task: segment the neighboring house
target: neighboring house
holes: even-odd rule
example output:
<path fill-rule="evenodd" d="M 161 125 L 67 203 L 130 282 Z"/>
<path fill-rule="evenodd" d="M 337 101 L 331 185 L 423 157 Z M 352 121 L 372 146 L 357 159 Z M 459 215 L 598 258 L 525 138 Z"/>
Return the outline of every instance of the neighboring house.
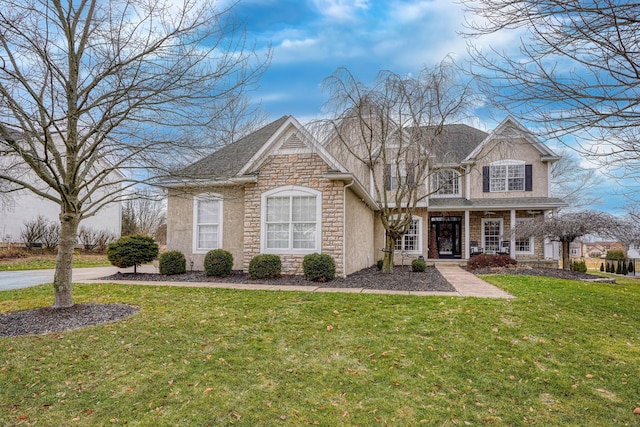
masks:
<path fill-rule="evenodd" d="M 234 269 L 247 269 L 251 259 L 262 252 L 281 255 L 284 272 L 301 274 L 301 263 L 304 255 L 316 252 L 329 254 L 335 259 L 338 275 L 345 275 L 372 265 L 383 256 L 384 235 L 369 173 L 364 165 L 356 163 L 330 139 L 322 145 L 293 117 L 285 116 L 188 167 L 183 172 L 192 178 L 170 184 L 167 221 L 168 249 L 181 251 L 198 266 L 202 266 L 204 254 L 213 248 L 224 248 L 234 255 Z M 416 257 L 469 259 L 473 247 L 488 253 L 507 251 L 519 261 L 539 261 L 545 259 L 557 259 L 557 247 L 540 239 L 513 237 L 509 230 L 518 223 L 566 206 L 561 199 L 550 197 L 550 165 L 560 158 L 512 118 L 507 118 L 490 134 L 465 125 L 448 125 L 441 136 L 443 149 L 434 156 L 429 181 L 422 183 L 425 191 L 436 190 L 415 211 L 410 229 L 396 245 L 397 263 Z M 393 179 L 388 179 L 387 186 L 393 186 Z"/>
<path fill-rule="evenodd" d="M 579 242 L 580 246 L 580 253 L 579 257 L 600 258 L 604 258 L 608 251 L 612 250 L 617 251 L 621 251 L 626 254 L 626 248 L 621 242 L 613 241 L 594 241 L 592 242 Z"/>
<path fill-rule="evenodd" d="M 0 244 L 5 245 L 15 243 L 19 244 L 23 243 L 21 236 L 26 222 L 34 221 L 39 215 L 49 221 L 59 223 L 60 206 L 57 204 L 26 189 L 23 189 L 0 195 Z M 90 228 L 96 231 L 104 230 L 112 233 L 116 236 L 120 236 L 121 224 L 121 203 L 112 203 L 105 206 L 96 214 L 81 221 L 80 227 Z M 39 180 L 36 176 L 24 163 L 20 158 L 9 153 L 0 153 L 0 167 L 11 167 L 24 180 L 31 183 L 46 193 L 52 192 L 44 183 L 38 185 Z M 99 190 L 91 198 L 99 201 L 105 193 Z M 113 171 L 115 181 L 119 181 L 122 177 L 118 171 Z M 11 184 L 0 182 L 0 189 L 3 185 L 7 187 Z"/>

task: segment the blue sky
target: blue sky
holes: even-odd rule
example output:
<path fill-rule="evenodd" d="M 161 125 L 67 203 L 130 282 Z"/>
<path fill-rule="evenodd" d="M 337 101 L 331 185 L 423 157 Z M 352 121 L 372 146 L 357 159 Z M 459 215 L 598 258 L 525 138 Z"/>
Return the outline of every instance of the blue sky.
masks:
<path fill-rule="evenodd" d="M 322 91 L 321 82 L 339 67 L 347 67 L 352 74 L 365 83 L 370 83 L 380 70 L 390 70 L 398 74 L 417 73 L 420 68 L 434 65 L 450 54 L 459 64 L 467 60 L 467 40 L 458 34 L 464 29 L 465 15 L 463 6 L 452 0 L 241 0 L 235 9 L 235 15 L 246 22 L 248 40 L 255 41 L 259 52 L 272 46 L 272 63 L 260 82 L 260 86 L 252 95 L 253 99 L 260 102 L 272 121 L 285 114 L 294 115 L 301 123 L 319 117 L 327 97 Z M 626 200 L 616 189 L 615 182 L 603 176 L 601 190 L 603 203 L 593 208 L 619 213 Z M 511 31 L 474 40 L 475 45 L 486 46 L 499 50 L 517 49 L 521 33 Z M 508 115 L 508 111 L 488 111 L 479 107 L 469 124 L 484 130 L 491 130 Z M 546 141 L 553 149 L 561 145 L 556 141 Z"/>

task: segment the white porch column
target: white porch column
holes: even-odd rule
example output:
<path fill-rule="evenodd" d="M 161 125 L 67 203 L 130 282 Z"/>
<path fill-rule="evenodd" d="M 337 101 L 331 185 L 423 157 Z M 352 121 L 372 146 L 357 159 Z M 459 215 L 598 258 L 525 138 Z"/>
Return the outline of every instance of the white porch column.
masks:
<path fill-rule="evenodd" d="M 514 228 L 515 230 L 516 216 L 516 211 L 517 210 L 513 209 L 510 212 L 510 226 L 511 230 L 510 237 L 510 254 L 511 258 L 515 259 L 515 252 L 516 248 L 515 239 L 516 241 L 515 235 L 513 232 Z"/>
<path fill-rule="evenodd" d="M 465 210 L 464 213 L 464 246 L 466 259 L 470 258 L 469 254 L 470 254 L 470 214 L 469 210 Z"/>

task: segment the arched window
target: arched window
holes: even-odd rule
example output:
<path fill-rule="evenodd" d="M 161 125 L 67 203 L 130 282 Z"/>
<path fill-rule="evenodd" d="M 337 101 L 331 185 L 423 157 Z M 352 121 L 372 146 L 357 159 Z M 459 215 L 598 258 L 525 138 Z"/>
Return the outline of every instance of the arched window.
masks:
<path fill-rule="evenodd" d="M 266 253 L 303 254 L 320 251 L 321 212 L 321 192 L 310 188 L 294 186 L 288 186 L 279 188 L 263 193 L 262 198 L 261 217 L 261 250 Z"/>
<path fill-rule="evenodd" d="M 461 192 L 460 177 L 460 173 L 452 169 L 443 169 L 434 173 L 432 180 L 432 190 L 435 196 L 460 196 Z"/>

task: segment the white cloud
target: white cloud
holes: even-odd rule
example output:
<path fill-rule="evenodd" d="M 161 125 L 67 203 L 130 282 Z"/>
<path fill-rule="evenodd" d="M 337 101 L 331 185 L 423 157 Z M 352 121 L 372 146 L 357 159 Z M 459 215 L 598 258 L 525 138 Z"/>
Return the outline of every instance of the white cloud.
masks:
<path fill-rule="evenodd" d="M 369 8 L 369 0 L 313 0 L 313 2 L 320 13 L 326 17 L 343 21 L 348 21 L 354 19 L 358 12 L 366 10 Z"/>

